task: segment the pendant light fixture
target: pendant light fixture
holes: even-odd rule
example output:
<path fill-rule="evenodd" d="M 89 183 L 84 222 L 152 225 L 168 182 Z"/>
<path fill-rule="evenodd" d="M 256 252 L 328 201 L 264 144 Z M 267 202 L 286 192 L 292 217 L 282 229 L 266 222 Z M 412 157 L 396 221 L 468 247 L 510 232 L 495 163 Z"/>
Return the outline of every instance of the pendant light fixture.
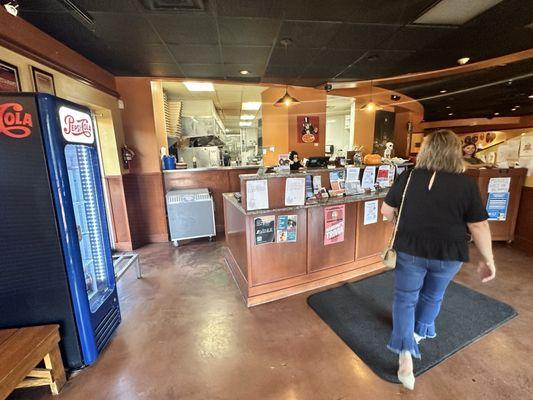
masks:
<path fill-rule="evenodd" d="M 373 82 L 371 79 L 370 86 L 370 101 L 362 106 L 361 109 L 369 112 L 375 111 L 377 109 L 377 105 L 373 102 L 372 97 Z"/>
<path fill-rule="evenodd" d="M 276 101 L 273 105 L 277 107 L 280 107 L 284 105 L 288 107 L 289 106 L 293 104 L 296 104 L 300 102 L 299 100 L 292 96 L 288 93 L 288 87 L 286 87 L 286 90 L 284 95 Z"/>

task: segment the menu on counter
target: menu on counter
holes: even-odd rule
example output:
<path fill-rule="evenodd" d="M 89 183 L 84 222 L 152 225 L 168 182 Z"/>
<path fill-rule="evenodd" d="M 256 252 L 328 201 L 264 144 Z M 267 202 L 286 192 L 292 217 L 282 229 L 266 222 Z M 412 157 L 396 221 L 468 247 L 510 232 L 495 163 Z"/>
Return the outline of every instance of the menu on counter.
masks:
<path fill-rule="evenodd" d="M 328 206 L 324 208 L 324 220 L 325 228 L 324 241 L 324 245 L 328 245 L 344 241 L 345 215 L 345 206 L 343 203 L 342 205 Z"/>
<path fill-rule="evenodd" d="M 510 187 L 511 177 L 495 177 L 489 179 L 488 187 L 487 191 L 495 193 L 508 192 Z"/>
<path fill-rule="evenodd" d="M 521 137 L 520 150 L 519 155 L 521 158 L 524 157 L 533 157 L 533 135 L 523 135 Z"/>
<path fill-rule="evenodd" d="M 364 193 L 364 191 L 361 186 L 361 182 L 359 178 L 360 172 L 360 167 L 351 167 L 346 169 L 346 176 L 345 189 L 347 195 L 354 195 Z"/>
<path fill-rule="evenodd" d="M 378 200 L 374 200 L 370 201 L 366 201 L 364 205 L 364 225 L 367 225 L 377 223 L 378 217 Z"/>
<path fill-rule="evenodd" d="M 374 166 L 368 166 L 364 168 L 362 180 L 362 185 L 363 189 L 374 189 L 374 185 L 376 178 L 376 167 Z"/>
<path fill-rule="evenodd" d="M 274 231 L 275 227 L 275 215 L 268 215 L 254 218 L 254 228 L 255 244 L 258 245 L 275 242 L 275 235 Z"/>
<path fill-rule="evenodd" d="M 300 178 L 287 178 L 285 188 L 285 206 L 296 206 L 305 204 L 305 199 L 306 177 Z"/>
<path fill-rule="evenodd" d="M 247 210 L 269 209 L 268 194 L 268 184 L 267 180 L 247 180 L 246 183 L 246 198 Z"/>
<path fill-rule="evenodd" d="M 488 221 L 505 221 L 507 213 L 509 200 L 509 192 L 501 192 L 499 193 L 488 193 L 488 197 L 487 202 L 486 209 L 489 216 Z"/>
<path fill-rule="evenodd" d="M 297 242 L 297 215 L 279 215 L 277 222 L 277 242 L 282 243 Z"/>

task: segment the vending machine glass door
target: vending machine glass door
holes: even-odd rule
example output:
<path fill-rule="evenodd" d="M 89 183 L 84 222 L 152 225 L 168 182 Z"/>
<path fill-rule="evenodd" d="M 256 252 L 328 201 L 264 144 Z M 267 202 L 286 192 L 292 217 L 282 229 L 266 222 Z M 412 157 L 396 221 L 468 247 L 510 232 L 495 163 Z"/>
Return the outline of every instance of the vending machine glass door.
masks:
<path fill-rule="evenodd" d="M 65 156 L 74 211 L 78 238 L 83 266 L 87 293 L 91 310 L 93 314 L 112 292 L 113 281 L 109 278 L 104 244 L 105 240 L 100 217 L 103 205 L 97 197 L 96 184 L 94 166 L 97 159 L 97 154 L 94 148 L 83 145 L 67 144 L 65 148 Z"/>

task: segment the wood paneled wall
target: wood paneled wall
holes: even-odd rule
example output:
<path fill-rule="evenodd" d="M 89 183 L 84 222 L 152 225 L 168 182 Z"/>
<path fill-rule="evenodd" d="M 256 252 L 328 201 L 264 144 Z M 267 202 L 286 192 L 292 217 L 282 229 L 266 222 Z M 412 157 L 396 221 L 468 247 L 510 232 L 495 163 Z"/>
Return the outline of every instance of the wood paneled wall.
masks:
<path fill-rule="evenodd" d="M 137 248 L 143 245 L 151 243 L 164 242 L 169 241 L 164 200 L 163 182 L 161 173 L 157 172 L 152 173 L 148 173 L 128 174 L 123 176 L 124 192 L 126 199 L 128 217 L 132 244 L 133 248 Z"/>
<path fill-rule="evenodd" d="M 127 251 L 132 250 L 132 241 L 130 233 L 130 228 L 125 198 L 123 181 L 121 175 L 115 176 L 106 176 L 105 178 L 110 209 L 110 219 L 113 226 L 114 236 L 114 245 L 116 250 L 123 251 Z"/>
<path fill-rule="evenodd" d="M 523 187 L 522 192 L 521 200 L 518 213 L 515 235 L 515 240 L 514 245 L 530 254 L 533 254 L 533 187 Z"/>

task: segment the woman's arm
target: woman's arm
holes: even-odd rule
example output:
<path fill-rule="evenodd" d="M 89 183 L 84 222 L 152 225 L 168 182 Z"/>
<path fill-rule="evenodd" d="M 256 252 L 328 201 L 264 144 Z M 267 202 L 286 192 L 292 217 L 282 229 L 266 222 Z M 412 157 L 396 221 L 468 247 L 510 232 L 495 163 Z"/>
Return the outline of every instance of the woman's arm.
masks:
<path fill-rule="evenodd" d="M 488 221 L 486 220 L 480 222 L 466 223 L 470 231 L 475 244 L 484 259 L 478 263 L 478 271 L 482 278 L 482 282 L 487 282 L 495 278 L 496 271 L 492 249 L 492 243 L 491 234 Z"/>
<path fill-rule="evenodd" d="M 382 205 L 381 209 L 381 213 L 390 221 L 393 221 L 397 213 L 397 209 L 393 207 L 392 207 L 385 202 L 383 202 Z"/>

